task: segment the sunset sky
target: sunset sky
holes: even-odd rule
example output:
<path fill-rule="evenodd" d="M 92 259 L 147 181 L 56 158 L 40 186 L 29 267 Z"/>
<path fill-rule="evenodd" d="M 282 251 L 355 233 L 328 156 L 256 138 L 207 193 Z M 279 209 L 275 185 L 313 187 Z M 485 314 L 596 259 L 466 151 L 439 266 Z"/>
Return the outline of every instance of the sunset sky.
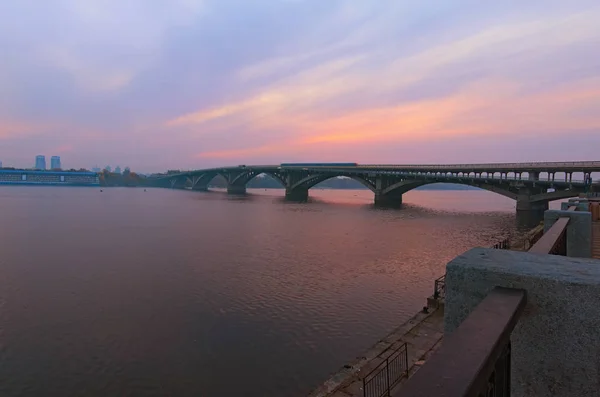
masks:
<path fill-rule="evenodd" d="M 600 2 L 596 0 L 493 1 L 307 0 L 8 0 L 0 2 L 0 160 L 5 166 L 32 167 L 36 154 L 61 155 L 64 167 L 127 166 L 143 172 L 243 164 L 270 164 L 298 161 L 347 161 L 363 163 L 430 163 L 577 160 L 600 160 Z"/>

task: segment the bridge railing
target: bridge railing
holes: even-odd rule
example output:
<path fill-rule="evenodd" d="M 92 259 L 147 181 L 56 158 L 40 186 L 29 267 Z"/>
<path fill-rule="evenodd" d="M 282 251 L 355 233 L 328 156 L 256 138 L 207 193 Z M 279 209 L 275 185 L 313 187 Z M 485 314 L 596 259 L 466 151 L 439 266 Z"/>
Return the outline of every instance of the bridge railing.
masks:
<path fill-rule="evenodd" d="M 363 397 L 378 397 L 389 396 L 393 387 L 399 383 L 401 379 L 408 376 L 408 366 L 407 343 L 404 343 L 396 349 L 383 361 L 363 378 Z"/>
<path fill-rule="evenodd" d="M 525 177 L 503 177 L 491 175 L 489 176 L 483 175 L 479 176 L 471 175 L 448 175 L 442 172 L 426 174 L 421 172 L 428 170 L 412 170 L 399 168 L 395 169 L 384 168 L 375 170 L 362 166 L 356 167 L 309 167 L 308 170 L 313 172 L 339 174 L 340 173 L 351 175 L 362 175 L 367 173 L 375 175 L 380 174 L 385 174 L 397 176 L 408 176 L 428 179 L 433 178 L 442 178 L 450 180 L 473 180 L 482 181 L 491 180 L 496 181 L 529 182 L 552 183 L 559 185 L 569 184 L 585 184 L 585 180 L 573 179 L 566 180 L 563 178 L 555 178 L 554 180 L 546 178 L 532 180 Z"/>
<path fill-rule="evenodd" d="M 389 164 L 367 165 L 358 165 L 359 167 L 382 168 L 402 168 L 425 169 L 446 169 L 450 170 L 465 169 L 490 169 L 507 170 L 505 169 L 524 170 L 529 169 L 533 171 L 551 169 L 559 169 L 578 170 L 592 168 L 596 168 L 600 170 L 600 161 L 583 161 L 579 162 L 539 162 L 517 163 L 494 163 L 462 164 L 411 164 L 393 165 Z"/>
<path fill-rule="evenodd" d="M 403 386 L 400 395 L 406 397 L 431 396 L 485 396 L 506 397 L 510 396 L 511 381 L 510 372 L 511 350 L 510 336 L 522 313 L 526 303 L 526 291 L 495 287 L 452 333 L 446 336 L 443 344 L 411 378 Z"/>

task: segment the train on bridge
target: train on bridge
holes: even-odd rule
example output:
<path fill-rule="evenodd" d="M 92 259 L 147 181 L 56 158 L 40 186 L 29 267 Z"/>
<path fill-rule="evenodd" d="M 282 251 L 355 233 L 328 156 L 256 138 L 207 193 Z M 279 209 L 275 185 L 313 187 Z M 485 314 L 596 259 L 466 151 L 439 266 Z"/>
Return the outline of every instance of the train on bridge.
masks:
<path fill-rule="evenodd" d="M 286 168 L 291 168 L 298 167 L 302 168 L 321 167 L 356 167 L 359 165 L 356 163 L 281 163 L 279 167 Z"/>

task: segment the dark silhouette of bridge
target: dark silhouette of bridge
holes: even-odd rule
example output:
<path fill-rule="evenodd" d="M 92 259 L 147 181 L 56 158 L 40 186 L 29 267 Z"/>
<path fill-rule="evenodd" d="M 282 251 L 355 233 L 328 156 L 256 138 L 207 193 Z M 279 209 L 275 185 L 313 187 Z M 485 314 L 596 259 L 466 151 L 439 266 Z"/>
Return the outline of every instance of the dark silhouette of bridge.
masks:
<path fill-rule="evenodd" d="M 600 161 L 588 162 L 553 162 L 519 163 L 416 165 L 332 165 L 325 164 L 313 165 L 265 165 L 226 167 L 154 175 L 149 180 L 155 186 L 206 191 L 212 180 L 220 174 L 227 182 L 227 192 L 231 194 L 245 194 L 247 182 L 259 175 L 266 174 L 280 182 L 285 189 L 285 198 L 292 201 L 307 201 L 310 188 L 328 179 L 338 177 L 347 177 L 357 181 L 374 192 L 376 206 L 399 206 L 402 202 L 402 195 L 411 190 L 424 185 L 441 182 L 467 185 L 490 191 L 516 200 L 518 211 L 535 211 L 547 209 L 549 201 L 573 197 L 588 191 L 599 190 L 600 185 L 592 183 L 591 172 L 600 172 Z M 583 180 L 573 180 L 573 173 L 583 175 Z"/>

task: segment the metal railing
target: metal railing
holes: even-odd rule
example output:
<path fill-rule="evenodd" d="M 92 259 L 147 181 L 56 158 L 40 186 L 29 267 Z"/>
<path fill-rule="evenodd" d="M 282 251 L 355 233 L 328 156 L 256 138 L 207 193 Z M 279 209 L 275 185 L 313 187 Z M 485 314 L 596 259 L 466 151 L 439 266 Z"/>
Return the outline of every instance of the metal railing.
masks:
<path fill-rule="evenodd" d="M 491 248 L 496 249 L 502 249 L 506 250 L 510 249 L 510 238 L 505 238 L 505 239 L 493 245 Z"/>
<path fill-rule="evenodd" d="M 445 274 L 434 281 L 434 291 L 433 295 L 434 299 L 438 299 L 446 297 L 445 296 Z"/>
<path fill-rule="evenodd" d="M 403 386 L 402 397 L 433 396 L 458 396 L 509 397 L 511 384 L 510 372 L 511 360 L 511 349 L 510 336 L 526 304 L 526 292 L 522 290 L 495 287 L 453 332 L 446 336 L 443 344 L 411 378 Z"/>
<path fill-rule="evenodd" d="M 358 164 L 359 167 L 395 168 L 431 169 L 483 169 L 484 171 L 488 169 L 500 169 L 521 170 L 544 171 L 548 169 L 566 169 L 570 170 L 595 169 L 600 169 L 600 161 L 577 161 L 575 162 L 538 162 L 516 163 L 490 163 L 468 164 L 414 164 L 394 165 L 390 164 L 368 165 Z"/>
<path fill-rule="evenodd" d="M 390 396 L 391 391 L 394 386 L 399 383 L 401 379 L 408 376 L 408 365 L 407 344 L 405 343 L 390 354 L 387 358 L 363 378 L 363 393 L 364 397 L 377 397 Z"/>

